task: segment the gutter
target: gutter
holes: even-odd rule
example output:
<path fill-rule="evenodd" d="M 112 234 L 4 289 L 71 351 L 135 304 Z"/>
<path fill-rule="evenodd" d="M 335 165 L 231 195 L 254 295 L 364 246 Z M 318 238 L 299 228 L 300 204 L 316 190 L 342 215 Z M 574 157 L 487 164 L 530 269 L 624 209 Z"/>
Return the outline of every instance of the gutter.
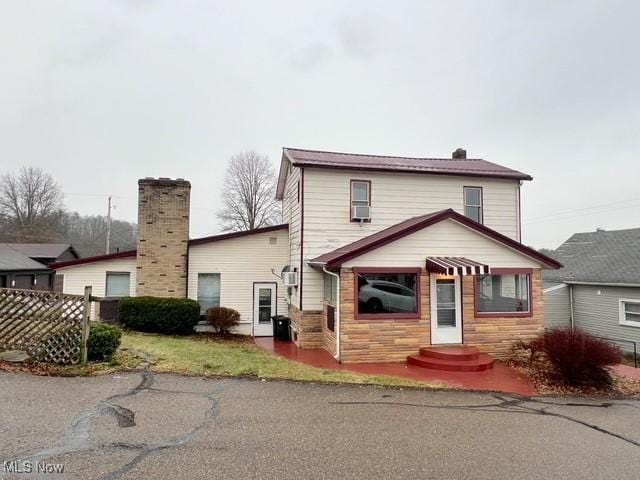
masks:
<path fill-rule="evenodd" d="M 574 305 L 573 286 L 569 284 L 569 291 L 570 311 L 570 327 L 573 331 L 574 327 Z"/>
<path fill-rule="evenodd" d="M 621 287 L 632 287 L 636 288 L 640 287 L 640 283 L 629 283 L 595 282 L 578 281 L 564 280 L 564 283 L 571 285 L 587 285 L 598 286 Z"/>

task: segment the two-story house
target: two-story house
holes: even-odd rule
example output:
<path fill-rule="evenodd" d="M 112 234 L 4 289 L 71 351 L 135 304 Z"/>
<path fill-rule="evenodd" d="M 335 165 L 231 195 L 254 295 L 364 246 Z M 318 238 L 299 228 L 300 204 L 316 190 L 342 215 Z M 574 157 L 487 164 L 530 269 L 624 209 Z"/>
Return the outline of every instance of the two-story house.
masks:
<path fill-rule="evenodd" d="M 203 314 L 211 306 L 231 307 L 241 312 L 238 333 L 256 336 L 272 335 L 272 315 L 283 314 L 290 316 L 293 342 L 301 349 L 323 348 L 341 362 L 403 361 L 422 347 L 433 345 L 469 345 L 499 356 L 506 353 L 515 340 L 533 338 L 544 328 L 541 269 L 560 267 L 557 262 L 520 243 L 520 187 L 531 176 L 479 159 L 467 159 L 465 150 L 458 149 L 450 159 L 410 158 L 347 154 L 284 148 L 282 156 L 276 195 L 282 201 L 284 224 L 246 232 L 236 232 L 196 239 L 189 239 L 190 182 L 180 179 L 141 179 L 138 183 L 138 237 L 136 250 L 53 264 L 67 293 L 82 293 L 85 285 L 92 285 L 94 295 L 106 297 L 145 295 L 192 298 L 200 302 Z M 100 309 L 92 314 L 101 316 L 106 310 Z"/>
<path fill-rule="evenodd" d="M 325 348 L 342 362 L 403 360 L 424 345 L 457 344 L 476 346 L 483 351 L 499 355 L 507 353 L 514 340 L 529 339 L 543 330 L 541 268 L 558 268 L 560 264 L 521 243 L 520 192 L 522 182 L 532 179 L 529 175 L 479 159 L 467 159 L 465 150 L 457 149 L 450 159 L 373 156 L 284 148 L 276 196 L 283 201 L 284 220 L 289 224 L 289 265 L 300 273 L 296 287 L 290 290 L 289 306 L 294 342 L 301 348 Z"/>

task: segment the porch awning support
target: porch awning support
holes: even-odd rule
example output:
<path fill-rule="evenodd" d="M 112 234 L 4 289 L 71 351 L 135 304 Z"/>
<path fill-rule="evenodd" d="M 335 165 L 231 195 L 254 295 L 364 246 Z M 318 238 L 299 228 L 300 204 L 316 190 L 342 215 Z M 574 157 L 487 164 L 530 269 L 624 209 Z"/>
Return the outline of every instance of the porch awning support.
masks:
<path fill-rule="evenodd" d="M 481 275 L 488 274 L 490 269 L 488 265 L 484 264 L 462 257 L 426 257 L 426 270 L 432 273 L 435 273 L 449 275 Z"/>

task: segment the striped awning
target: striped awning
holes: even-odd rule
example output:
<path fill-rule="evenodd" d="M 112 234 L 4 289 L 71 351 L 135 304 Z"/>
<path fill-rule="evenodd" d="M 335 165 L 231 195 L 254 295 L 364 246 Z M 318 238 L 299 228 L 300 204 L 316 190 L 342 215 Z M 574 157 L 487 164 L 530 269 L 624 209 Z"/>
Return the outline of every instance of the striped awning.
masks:
<path fill-rule="evenodd" d="M 463 257 L 426 257 L 426 268 L 428 272 L 450 275 L 480 275 L 489 273 L 489 266 Z"/>

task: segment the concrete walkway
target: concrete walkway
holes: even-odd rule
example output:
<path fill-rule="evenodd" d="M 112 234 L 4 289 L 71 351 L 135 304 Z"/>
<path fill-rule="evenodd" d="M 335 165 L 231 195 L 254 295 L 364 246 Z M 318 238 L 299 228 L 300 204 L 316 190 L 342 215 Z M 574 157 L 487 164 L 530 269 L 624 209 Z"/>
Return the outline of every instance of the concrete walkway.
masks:
<path fill-rule="evenodd" d="M 472 390 L 495 391 L 528 396 L 536 395 L 537 391 L 531 383 L 517 371 L 497 361 L 491 370 L 480 372 L 452 372 L 428 369 L 403 363 L 387 363 L 343 364 L 339 363 L 326 351 L 322 349 L 299 349 L 291 342 L 282 342 L 269 337 L 255 337 L 255 343 L 263 349 L 289 359 L 323 369 L 351 371 L 371 375 L 387 375 L 427 382 L 439 382 L 451 387 Z"/>

